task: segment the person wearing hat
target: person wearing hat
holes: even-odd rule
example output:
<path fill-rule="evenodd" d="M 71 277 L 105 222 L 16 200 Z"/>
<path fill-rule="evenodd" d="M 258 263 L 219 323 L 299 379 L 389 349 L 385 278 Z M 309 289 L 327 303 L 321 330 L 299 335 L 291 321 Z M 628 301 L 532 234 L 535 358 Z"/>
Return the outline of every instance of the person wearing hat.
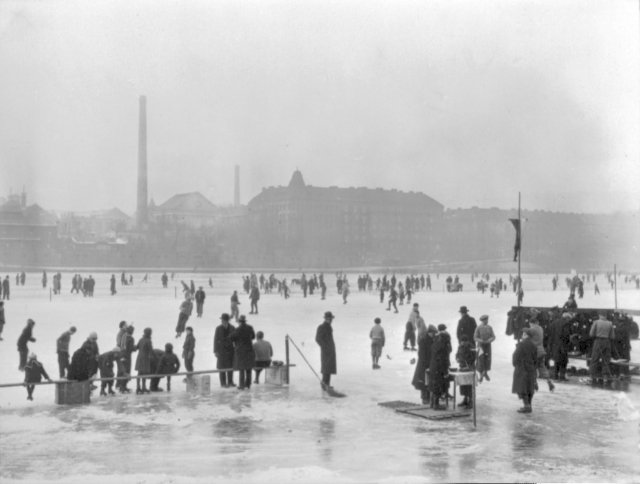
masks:
<path fill-rule="evenodd" d="M 461 306 L 458 312 L 462 315 L 458 323 L 457 328 L 457 339 L 459 344 L 461 340 L 461 337 L 463 334 L 467 336 L 468 341 L 473 341 L 475 332 L 477 325 L 476 320 L 468 314 L 468 308 L 465 306 Z"/>
<path fill-rule="evenodd" d="M 512 393 L 517 394 L 519 398 L 523 401 L 523 407 L 517 410 L 520 413 L 532 413 L 532 399 L 537 387 L 537 347 L 532 339 L 533 331 L 529 328 L 524 328 L 522 334 L 522 338 L 518 343 L 512 357 L 512 362 L 514 369 L 512 385 Z"/>
<path fill-rule="evenodd" d="M 566 372 L 568 364 L 568 356 L 571 346 L 571 333 L 572 323 L 571 321 L 573 317 L 570 312 L 566 312 L 556 316 L 548 328 L 548 352 L 554 363 L 551 373 L 551 378 L 555 380 L 567 381 Z"/>
<path fill-rule="evenodd" d="M 371 348 L 372 364 L 372 369 L 380 369 L 379 360 L 383 348 L 385 344 L 385 334 L 384 330 L 381 325 L 381 318 L 374 318 L 374 325 L 370 331 Z"/>
<path fill-rule="evenodd" d="M 161 353 L 154 371 L 156 374 L 167 375 L 167 391 L 171 392 L 171 374 L 177 373 L 180 369 L 180 362 L 178 356 L 173 351 L 173 346 L 170 342 L 165 344 L 164 352 Z M 158 382 L 155 384 L 154 391 L 163 391 L 158 385 L 160 378 L 158 378 Z M 187 330 L 191 329 L 192 328 L 188 326 Z"/>
<path fill-rule="evenodd" d="M 143 330 L 143 335 L 137 343 L 136 348 L 138 352 L 136 360 L 135 369 L 138 373 L 138 377 L 136 380 L 136 394 L 148 393 L 151 391 L 146 388 L 146 378 L 143 377 L 152 373 L 153 344 L 151 339 L 152 329 L 148 327 Z"/>
<path fill-rule="evenodd" d="M 321 387 L 325 390 L 331 388 L 330 382 L 331 376 L 337 373 L 337 367 L 335 343 L 333 337 L 332 323 L 334 316 L 330 311 L 324 312 L 324 321 L 317 328 L 315 340 L 320 347 L 321 355 L 321 370 L 322 378 Z"/>
<path fill-rule="evenodd" d="M 448 399 L 449 380 L 448 376 L 450 365 L 450 355 L 452 351 L 451 342 L 451 338 L 447 331 L 446 325 L 438 324 L 438 332 L 434 339 L 432 347 L 431 359 L 429 367 L 429 389 L 432 395 L 434 409 L 439 410 L 446 408 L 440 405 L 439 399 L 442 398 Z"/>
<path fill-rule="evenodd" d="M 28 394 L 27 399 L 29 400 L 33 400 L 33 392 L 35 388 L 34 383 L 38 383 L 42 381 L 43 375 L 49 382 L 51 380 L 41 363 L 37 359 L 37 355 L 32 352 L 28 356 L 28 360 L 24 368 L 25 374 L 25 382 Z"/>
<path fill-rule="evenodd" d="M 255 364 L 255 353 L 253 349 L 253 341 L 255 338 L 255 333 L 253 327 L 247 324 L 247 320 L 245 316 L 241 315 L 238 322 L 239 323 L 235 330 L 230 337 L 234 346 L 234 370 L 239 370 L 239 381 L 238 390 L 250 389 L 252 381 L 251 374 Z"/>
<path fill-rule="evenodd" d="M 230 387 L 235 387 L 233 380 L 233 370 L 234 348 L 231 336 L 235 330 L 234 326 L 230 324 L 230 317 L 228 313 L 223 313 L 220 318 L 221 323 L 216 328 L 214 335 L 214 341 L 213 348 L 217 361 L 216 368 L 220 370 L 224 369 L 229 371 L 220 371 L 219 376 L 221 387 L 225 388 Z"/>
<path fill-rule="evenodd" d="M 427 374 L 429 370 L 431 359 L 432 346 L 437 332 L 437 328 L 431 324 L 427 327 L 421 324 L 418 328 L 418 336 L 417 341 L 418 347 L 416 368 L 413 375 L 412 384 L 416 390 L 420 391 L 421 399 L 424 405 L 429 404 L 431 396 L 428 386 Z"/>
<path fill-rule="evenodd" d="M 26 325 L 17 341 L 17 348 L 20 356 L 19 363 L 19 371 L 24 371 L 24 368 L 27 362 L 27 357 L 29 352 L 28 347 L 28 342 L 34 342 L 37 340 L 32 336 L 33 328 L 35 325 L 35 321 L 29 318 Z"/>
<path fill-rule="evenodd" d="M 69 345 L 71 336 L 76 332 L 76 326 L 71 326 L 67 331 L 63 332 L 61 336 L 57 340 L 57 350 L 59 370 L 59 374 L 60 378 L 65 378 L 65 374 L 69 367 L 70 361 Z"/>
<path fill-rule="evenodd" d="M 493 329 L 488 323 L 489 319 L 488 315 L 482 315 L 480 318 L 481 324 L 475 330 L 473 339 L 477 347 L 477 360 L 478 358 L 477 370 L 480 374 L 479 378 L 479 382 L 482 382 L 485 377 L 489 381 L 491 381 L 487 371 L 491 370 L 491 353 L 492 347 L 491 343 L 495 340 L 495 335 Z"/>

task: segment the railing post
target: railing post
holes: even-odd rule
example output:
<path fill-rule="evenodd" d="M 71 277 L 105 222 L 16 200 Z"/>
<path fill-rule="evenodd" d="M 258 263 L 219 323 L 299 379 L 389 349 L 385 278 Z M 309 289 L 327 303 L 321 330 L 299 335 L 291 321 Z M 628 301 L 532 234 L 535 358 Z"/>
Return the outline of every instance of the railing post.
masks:
<path fill-rule="evenodd" d="M 290 365 L 289 344 L 289 340 L 288 333 L 285 337 L 285 362 L 286 366 L 285 379 L 285 384 L 289 384 L 290 383 L 289 374 L 290 369 L 289 365 Z"/>

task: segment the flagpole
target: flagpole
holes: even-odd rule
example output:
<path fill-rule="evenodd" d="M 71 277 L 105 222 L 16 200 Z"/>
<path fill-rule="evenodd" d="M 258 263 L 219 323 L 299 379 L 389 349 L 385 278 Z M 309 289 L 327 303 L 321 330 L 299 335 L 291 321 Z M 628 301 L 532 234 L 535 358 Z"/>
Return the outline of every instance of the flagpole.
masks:
<path fill-rule="evenodd" d="M 518 263 L 518 287 L 516 295 L 517 295 L 517 306 L 520 307 L 520 291 L 522 290 L 521 267 L 522 240 L 522 234 L 521 211 L 521 192 L 518 192 L 518 218 L 519 236 L 520 242 L 519 240 Z"/>

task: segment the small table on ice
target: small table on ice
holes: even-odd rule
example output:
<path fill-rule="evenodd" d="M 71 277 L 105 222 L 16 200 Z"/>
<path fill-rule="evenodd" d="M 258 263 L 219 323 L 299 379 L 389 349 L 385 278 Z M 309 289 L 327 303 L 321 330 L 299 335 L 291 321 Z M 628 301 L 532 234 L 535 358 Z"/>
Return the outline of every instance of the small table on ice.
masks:
<path fill-rule="evenodd" d="M 462 385 L 472 385 L 472 404 L 475 409 L 475 383 L 476 385 L 475 371 L 473 370 L 471 371 L 450 371 L 449 375 L 451 379 L 454 383 L 453 402 L 453 409 L 457 408 L 456 407 L 456 394 L 457 386 Z"/>

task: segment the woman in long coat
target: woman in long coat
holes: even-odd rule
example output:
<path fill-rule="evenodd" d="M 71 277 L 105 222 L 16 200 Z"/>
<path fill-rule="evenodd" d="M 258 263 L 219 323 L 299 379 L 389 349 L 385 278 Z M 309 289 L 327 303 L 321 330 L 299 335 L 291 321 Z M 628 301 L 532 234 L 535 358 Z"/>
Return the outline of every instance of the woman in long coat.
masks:
<path fill-rule="evenodd" d="M 138 373 L 138 376 L 147 375 L 152 373 L 152 364 L 153 348 L 151 339 L 152 329 L 150 328 L 145 328 L 143 332 L 142 338 L 138 341 L 137 346 L 138 353 L 137 355 L 135 369 Z M 136 393 L 149 393 L 149 391 L 146 387 L 146 378 L 138 378 L 136 381 Z M 142 380 L 142 386 L 140 386 L 140 380 Z"/>
<path fill-rule="evenodd" d="M 245 315 L 241 315 L 239 319 L 237 327 L 230 337 L 234 345 L 234 370 L 239 370 L 239 384 L 238 389 L 241 390 L 245 388 L 249 389 L 251 385 L 251 374 L 255 364 L 255 354 L 253 348 L 253 341 L 255 338 L 255 333 L 253 327 L 247 324 Z"/>
<path fill-rule="evenodd" d="M 445 409 L 439 403 L 439 398 L 448 393 L 449 384 L 448 375 L 450 364 L 450 354 L 452 350 L 450 336 L 446 331 L 446 327 L 443 323 L 438 326 L 438 333 L 435 338 L 432 347 L 432 351 L 429 372 L 430 379 L 429 384 L 429 389 L 433 395 L 433 409 Z"/>
<path fill-rule="evenodd" d="M 426 379 L 426 372 L 429 368 L 434 337 L 437 332 L 436 326 L 431 325 L 427 329 L 422 325 L 418 327 L 418 358 L 413 378 L 411 383 L 416 389 L 420 391 L 422 403 L 426 405 L 430 402 L 430 394 Z"/>
<path fill-rule="evenodd" d="M 522 339 L 517 345 L 512 357 L 512 363 L 514 368 L 512 388 L 512 392 L 518 395 L 523 401 L 524 405 L 518 412 L 523 413 L 532 413 L 531 402 L 537 386 L 537 346 L 530 338 L 532 333 L 529 328 L 525 328 L 522 333 Z"/>
<path fill-rule="evenodd" d="M 334 316 L 329 310 L 324 315 L 324 321 L 318 326 L 315 339 L 321 350 L 321 360 L 322 388 L 326 390 L 330 387 L 330 379 L 332 375 L 337 373 L 337 367 L 335 343 L 333 338 L 332 323 Z"/>

